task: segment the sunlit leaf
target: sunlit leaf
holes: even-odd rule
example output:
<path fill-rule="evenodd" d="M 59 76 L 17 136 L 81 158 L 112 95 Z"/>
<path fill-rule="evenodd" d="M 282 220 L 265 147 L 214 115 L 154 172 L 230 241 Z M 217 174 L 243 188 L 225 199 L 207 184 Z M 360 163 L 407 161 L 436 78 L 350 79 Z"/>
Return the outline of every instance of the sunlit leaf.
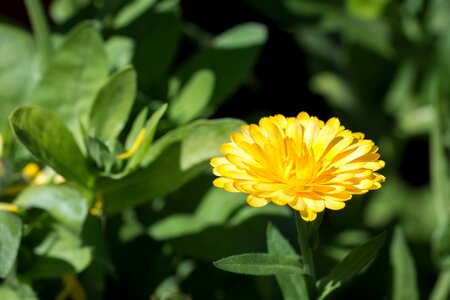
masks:
<path fill-rule="evenodd" d="M 93 104 L 90 116 L 89 124 L 94 135 L 104 141 L 114 141 L 117 137 L 125 125 L 134 102 L 137 88 L 136 83 L 136 73 L 133 67 L 126 67 L 112 75 L 99 92 Z"/>
<path fill-rule="evenodd" d="M 169 117 L 177 123 L 182 124 L 187 122 L 199 116 L 207 105 L 214 89 L 215 76 L 210 70 L 200 70 L 195 73 L 192 76 L 181 90 L 178 96 L 174 99 L 169 108 Z"/>
<path fill-rule="evenodd" d="M 110 69 L 115 70 L 123 67 L 130 64 L 132 60 L 135 48 L 135 42 L 131 39 L 127 37 L 115 35 L 111 37 L 105 41 L 105 50 L 109 61 Z"/>
<path fill-rule="evenodd" d="M 42 78 L 33 92 L 32 103 L 47 108 L 57 114 L 75 134 L 76 140 L 81 144 L 81 139 L 79 131 L 80 121 L 84 124 L 86 124 L 91 107 L 97 93 L 107 77 L 109 69 L 108 63 L 101 36 L 98 29 L 91 23 L 82 23 L 72 30 L 59 50 L 51 60 Z"/>
<path fill-rule="evenodd" d="M 2 87 L 0 90 L 0 96 L 2 108 L 0 114 L 0 128 L 3 128 L 8 116 L 15 107 L 23 103 L 26 103 L 29 99 L 31 88 L 37 76 L 35 56 L 35 47 L 32 36 L 25 31 L 15 27 L 2 23 L 0 27 L 0 82 L 2 82 Z"/>
<path fill-rule="evenodd" d="M 20 219 L 15 215 L 9 212 L 0 211 L 0 277 L 5 277 L 11 270 L 15 262 L 22 234 L 22 223 Z"/>
<path fill-rule="evenodd" d="M 18 293 L 14 290 L 5 286 L 1 286 L 3 287 L 0 287 L 0 299 L 11 300 L 20 300 L 22 299 Z"/>
<path fill-rule="evenodd" d="M 250 253 L 248 254 L 244 254 L 227 257 L 214 262 L 214 265 L 218 268 L 230 272 L 251 275 L 265 275 L 288 274 L 303 274 L 303 270 L 300 261 L 300 257 L 291 255 L 284 255 L 260 253 Z"/>
<path fill-rule="evenodd" d="M 74 231 L 80 234 L 88 211 L 88 202 L 76 189 L 68 186 L 49 186 L 34 187 L 26 188 L 15 200 L 15 204 L 23 208 L 39 208 L 46 211 L 56 220 Z"/>
<path fill-rule="evenodd" d="M 26 147 L 30 152 L 68 180 L 73 180 L 86 186 L 90 186 L 93 182 L 94 178 L 90 171 L 86 161 L 72 135 L 59 118 L 48 110 L 42 108 L 32 107 L 22 107 L 15 110 L 10 117 L 11 124 L 18 138 Z"/>

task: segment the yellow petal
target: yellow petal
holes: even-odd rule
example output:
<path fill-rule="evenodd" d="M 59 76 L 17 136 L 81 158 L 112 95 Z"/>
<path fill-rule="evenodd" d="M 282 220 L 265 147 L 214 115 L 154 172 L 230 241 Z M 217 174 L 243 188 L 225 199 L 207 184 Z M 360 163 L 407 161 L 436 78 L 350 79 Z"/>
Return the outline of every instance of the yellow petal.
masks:
<path fill-rule="evenodd" d="M 316 212 L 313 211 L 307 207 L 304 210 L 300 211 L 301 217 L 306 221 L 313 221 L 315 220 L 317 215 Z"/>
<path fill-rule="evenodd" d="M 247 198 L 247 202 L 250 206 L 255 207 L 262 207 L 268 204 L 270 201 L 266 199 L 262 198 L 258 198 L 251 195 L 250 194 Z"/>
<path fill-rule="evenodd" d="M 326 200 L 325 203 L 326 208 L 333 210 L 339 210 L 345 207 L 345 202 L 332 200 Z"/>

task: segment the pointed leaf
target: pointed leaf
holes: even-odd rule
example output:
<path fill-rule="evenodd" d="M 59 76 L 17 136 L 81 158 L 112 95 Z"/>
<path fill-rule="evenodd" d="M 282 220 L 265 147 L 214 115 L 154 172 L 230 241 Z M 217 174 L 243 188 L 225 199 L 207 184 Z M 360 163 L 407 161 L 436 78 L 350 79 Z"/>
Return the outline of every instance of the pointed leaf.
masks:
<path fill-rule="evenodd" d="M 167 109 L 167 104 L 164 104 L 155 111 L 147 122 L 145 128 L 145 135 L 143 141 L 141 145 L 137 151 L 130 159 L 126 167 L 126 171 L 130 171 L 135 169 L 142 161 L 147 153 L 149 148 L 153 141 L 154 136 L 159 122 L 162 117 Z"/>
<path fill-rule="evenodd" d="M 30 152 L 68 180 L 73 180 L 86 186 L 90 186 L 94 179 L 92 174 L 90 173 L 88 165 L 72 135 L 59 118 L 48 110 L 42 108 L 32 107 L 20 107 L 14 111 L 10 118 L 11 124 L 18 138 Z"/>
<path fill-rule="evenodd" d="M 416 270 L 413 258 L 411 254 L 401 227 L 396 227 L 390 249 L 390 259 L 393 270 L 393 289 L 392 300 L 413 300 L 420 299 L 417 284 Z"/>
<path fill-rule="evenodd" d="M 309 299 L 307 287 L 304 277 L 302 275 L 292 274 L 276 274 L 276 279 L 285 300 Z M 277 229 L 276 227 L 271 224 L 269 224 L 267 228 L 267 246 L 269 254 L 288 255 L 298 255 L 294 249 L 290 244 L 288 240 L 285 239 Z"/>
<path fill-rule="evenodd" d="M 384 242 L 386 233 L 384 231 L 383 233 L 360 246 L 355 248 L 335 267 L 332 270 L 328 276 L 320 280 L 319 286 L 321 292 L 318 298 L 323 299 L 333 291 L 347 282 L 357 275 L 369 265 L 373 261 Z"/>
<path fill-rule="evenodd" d="M 182 89 L 179 95 L 174 100 L 169 109 L 169 117 L 178 124 L 183 124 L 199 116 L 207 105 L 211 97 L 214 87 L 215 78 L 213 73 L 210 70 L 205 69 L 196 71 Z"/>
<path fill-rule="evenodd" d="M 13 266 L 16 259 L 17 254 L 22 233 L 22 223 L 20 219 L 15 215 L 9 212 L 0 211 L 0 277 L 4 278 L 10 271 Z"/>
<path fill-rule="evenodd" d="M 265 275 L 288 274 L 303 274 L 302 267 L 300 261 L 300 257 L 289 255 L 283 255 L 260 253 L 251 253 L 232 256 L 214 262 L 214 266 L 218 268 L 230 272 L 251 275 Z"/>
<path fill-rule="evenodd" d="M 76 135 L 76 140 L 80 142 L 79 123 L 86 124 L 91 107 L 95 97 L 101 86 L 106 80 L 108 73 L 108 63 L 101 36 L 97 28 L 91 23 L 86 22 L 79 25 L 71 31 L 59 51 L 55 54 L 33 94 L 32 103 L 46 108 L 56 113 Z"/>
<path fill-rule="evenodd" d="M 39 208 L 45 210 L 55 219 L 77 233 L 81 233 L 82 228 L 88 212 L 88 204 L 86 199 L 74 188 L 67 186 L 50 186 L 32 187 L 28 188 L 19 194 L 14 203 L 22 208 Z"/>
<path fill-rule="evenodd" d="M 113 23 L 114 29 L 118 29 L 122 28 L 126 26 L 148 10 L 158 1 L 154 0 L 135 0 L 130 3 L 124 6 L 118 13 Z"/>
<path fill-rule="evenodd" d="M 145 122 L 147 118 L 148 110 L 149 109 L 145 108 L 141 110 L 141 111 L 138 115 L 134 121 L 129 133 L 128 134 L 125 143 L 125 149 L 129 149 L 132 147 L 136 140 L 141 130 L 144 126 Z"/>
<path fill-rule="evenodd" d="M 98 138 L 105 141 L 114 141 L 117 137 L 125 125 L 134 102 L 137 88 L 136 83 L 136 73 L 133 67 L 126 67 L 113 74 L 99 92 L 94 102 L 90 115 L 90 119 L 89 123 L 94 134 Z"/>

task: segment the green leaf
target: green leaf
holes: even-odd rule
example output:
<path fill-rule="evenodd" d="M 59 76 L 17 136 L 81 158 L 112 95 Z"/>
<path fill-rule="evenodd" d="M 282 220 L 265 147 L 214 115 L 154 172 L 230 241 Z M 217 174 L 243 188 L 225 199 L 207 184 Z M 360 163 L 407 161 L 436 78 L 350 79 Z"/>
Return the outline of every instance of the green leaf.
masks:
<path fill-rule="evenodd" d="M 92 248 L 85 246 L 79 235 L 76 234 L 65 227 L 55 224 L 53 229 L 46 237 L 41 244 L 35 248 L 35 253 L 43 257 L 62 261 L 68 265 L 61 270 L 62 274 L 54 274 L 52 275 L 60 276 L 70 271 L 70 267 L 77 272 L 80 272 L 86 268 L 90 263 L 92 259 Z M 36 276 L 41 279 L 42 274 L 39 274 L 39 269 L 35 268 Z M 33 271 L 33 267 L 30 271 Z"/>
<path fill-rule="evenodd" d="M 377 19 L 382 15 L 384 8 L 392 1 L 390 0 L 346 0 L 346 5 L 347 11 L 356 16 L 365 19 Z"/>
<path fill-rule="evenodd" d="M 303 299 L 307 300 L 310 299 L 308 293 L 306 282 L 303 276 L 295 274 L 276 274 L 276 279 L 278 284 L 280 288 L 284 299 L 289 300 Z M 297 255 L 296 251 L 292 247 L 289 242 L 283 237 L 276 227 L 269 223 L 266 234 L 267 236 L 267 246 L 269 254 L 286 255 Z"/>
<path fill-rule="evenodd" d="M 112 75 L 99 92 L 94 102 L 90 115 L 89 125 L 91 130 L 93 130 L 94 136 L 104 141 L 114 141 L 122 130 L 126 123 L 135 99 L 137 86 L 136 85 L 136 73 L 133 67 L 130 66 L 118 71 Z"/>
<path fill-rule="evenodd" d="M 139 87 L 145 91 L 158 95 L 160 97 L 165 97 L 166 94 L 164 89 L 167 79 L 167 73 L 177 52 L 179 43 L 181 39 L 181 17 L 177 8 L 164 11 L 160 11 L 148 17 L 143 18 L 128 28 L 129 36 L 133 37 L 136 42 L 136 50 L 134 54 L 133 61 L 139 75 L 138 79 Z M 146 27 L 146 31 L 141 29 Z"/>
<path fill-rule="evenodd" d="M 418 70 L 417 65 L 414 61 L 406 60 L 401 64 L 389 89 L 386 95 L 384 103 L 384 107 L 386 111 L 392 114 L 397 114 L 399 115 L 404 114 L 407 107 L 405 106 L 410 103 L 414 96 L 414 89 L 418 74 Z"/>
<path fill-rule="evenodd" d="M 30 152 L 68 180 L 73 180 L 86 186 L 91 186 L 94 180 L 93 176 L 90 172 L 88 165 L 72 135 L 59 118 L 48 110 L 42 108 L 24 107 L 20 107 L 14 111 L 10 117 L 11 124 L 18 138 L 26 147 Z"/>
<path fill-rule="evenodd" d="M 192 56 L 177 72 L 176 76 L 180 78 L 181 82 L 186 82 L 198 69 L 208 69 L 212 71 L 216 77 L 216 83 L 213 94 L 208 106 L 211 111 L 231 95 L 242 83 L 250 71 L 256 61 L 261 49 L 267 38 L 267 30 L 263 25 L 256 23 L 246 23 L 232 28 L 213 39 L 210 47 Z"/>
<path fill-rule="evenodd" d="M 102 141 L 94 137 L 90 136 L 86 138 L 86 144 L 87 152 L 89 159 L 94 161 L 97 167 L 107 173 L 111 171 L 112 166 L 117 162 L 116 158 L 112 150 Z"/>
<path fill-rule="evenodd" d="M 245 203 L 245 195 L 237 193 L 230 193 L 212 186 L 204 196 L 197 208 L 194 214 L 173 214 L 161 220 L 156 222 L 149 228 L 148 232 L 155 240 L 164 240 L 171 239 L 186 235 L 198 233 L 211 226 L 225 223 L 232 213 L 239 207 Z"/>
<path fill-rule="evenodd" d="M 186 235 L 193 234 L 200 232 L 204 229 L 209 227 L 215 223 L 213 222 L 196 217 L 188 214 L 174 214 L 169 217 L 157 222 L 149 228 L 148 232 L 150 236 L 156 240 L 164 240 L 171 239 Z"/>
<path fill-rule="evenodd" d="M 40 255 L 36 255 L 32 265 L 28 269 L 23 272 L 23 276 L 28 279 L 34 280 L 35 279 L 46 279 L 57 278 L 67 274 L 72 274 L 76 272 L 75 268 L 69 263 L 62 259 L 49 257 Z"/>
<path fill-rule="evenodd" d="M 33 83 L 33 78 L 36 77 L 36 65 L 35 55 L 36 51 L 32 36 L 27 32 L 18 28 L 5 24 L 0 24 L 0 82 L 2 82 L 2 87 L 0 90 L 1 107 L 0 118 L 0 129 L 2 129 L 8 116 L 15 107 L 28 101 Z"/>
<path fill-rule="evenodd" d="M 401 227 L 396 226 L 393 239 L 391 243 L 390 252 L 390 259 L 393 270 L 393 289 L 392 300 L 413 300 L 420 299 L 418 290 L 416 270 L 413 258 L 410 252 L 404 235 Z"/>
<path fill-rule="evenodd" d="M 302 265 L 301 265 L 299 256 L 258 253 L 250 253 L 239 255 L 231 256 L 214 262 L 214 266 L 218 268 L 226 271 L 240 274 L 255 275 L 265 275 L 288 274 L 303 274 Z"/>
<path fill-rule="evenodd" d="M 245 48 L 249 47 L 256 46 L 263 44 L 267 38 L 267 33 L 266 29 L 262 24 L 254 23 L 248 23 L 246 24 L 242 24 L 230 29 L 213 39 L 212 43 L 212 47 L 218 49 L 234 49 Z"/>
<path fill-rule="evenodd" d="M 135 47 L 135 42 L 131 39 L 127 37 L 123 36 L 111 36 L 105 43 L 105 49 L 108 59 L 110 67 L 113 70 L 121 68 L 131 63 Z"/>
<path fill-rule="evenodd" d="M 333 268 L 329 275 L 319 281 L 319 285 L 320 293 L 318 299 L 323 299 L 333 291 L 340 287 L 362 271 L 374 260 L 385 239 L 385 231 L 383 233 L 360 246 L 353 249 L 337 266 Z"/>
<path fill-rule="evenodd" d="M 170 118 L 178 124 L 188 123 L 187 122 L 199 116 L 207 105 L 214 89 L 215 78 L 213 73 L 210 70 L 204 69 L 196 72 L 192 76 L 182 89 L 177 97 L 172 102 L 168 113 Z"/>
<path fill-rule="evenodd" d="M 105 211 L 110 214 L 119 212 L 125 207 L 140 204 L 157 196 L 162 196 L 175 190 L 208 167 L 207 161 L 216 155 L 220 155 L 219 149 L 220 145 L 228 140 L 231 133 L 239 129 L 243 122 L 235 119 L 221 119 L 217 120 L 200 120 L 173 130 L 153 143 L 148 152 L 141 163 L 142 168 L 122 179 L 116 180 L 104 178 L 103 182 L 99 182 L 100 188 L 104 190 L 106 202 Z"/>
<path fill-rule="evenodd" d="M 9 212 L 0 211 L 0 277 L 4 278 L 11 270 L 13 266 L 16 259 L 17 254 L 22 233 L 22 223 L 20 219 L 15 215 Z"/>
<path fill-rule="evenodd" d="M 148 151 L 153 141 L 154 136 L 159 122 L 162 117 L 167 109 L 167 104 L 164 104 L 156 110 L 149 119 L 146 124 L 145 129 L 145 135 L 142 143 L 136 153 L 132 156 L 127 164 L 125 172 L 129 172 L 137 168 L 144 158 Z"/>
<path fill-rule="evenodd" d="M 450 267 L 450 223 L 447 219 L 446 222 L 438 225 L 433 234 L 432 239 L 432 257 L 435 262 L 441 269 L 445 269 Z"/>
<path fill-rule="evenodd" d="M 1 286 L 0 289 L 0 299 L 11 300 L 20 300 L 22 299 L 18 293 L 14 290 L 10 288 L 5 286 Z"/>
<path fill-rule="evenodd" d="M 45 210 L 55 219 L 77 233 L 81 233 L 82 228 L 88 212 L 88 201 L 74 188 L 62 185 L 56 186 L 47 185 L 49 186 L 33 187 L 25 189 L 15 200 L 15 204 L 22 208 L 39 208 Z"/>
<path fill-rule="evenodd" d="M 238 208 L 243 206 L 246 202 L 245 201 L 246 195 L 242 193 L 230 193 L 224 190 L 215 187 L 211 187 L 204 196 L 202 200 L 195 211 L 195 215 L 200 218 L 214 222 L 221 223 L 226 221 Z"/>
<path fill-rule="evenodd" d="M 125 27 L 144 13 L 154 5 L 158 1 L 154 0 L 135 0 L 130 3 L 124 6 L 118 13 L 116 17 L 113 22 L 114 29 L 119 29 Z"/>
<path fill-rule="evenodd" d="M 358 105 L 355 100 L 352 90 L 344 80 L 336 74 L 329 72 L 322 72 L 312 77 L 310 84 L 312 91 L 324 97 L 327 101 L 329 105 L 340 109 L 344 111 L 353 112 L 357 112 Z"/>
<path fill-rule="evenodd" d="M 50 14 L 52 18 L 56 23 L 60 24 L 65 22 L 75 15 L 77 12 L 85 7 L 89 4 L 90 0 L 55 0 L 51 2 L 50 9 Z"/>
<path fill-rule="evenodd" d="M 348 40 L 353 43 L 359 45 L 384 57 L 390 57 L 393 55 L 394 51 L 391 40 L 391 36 L 390 29 L 386 23 L 380 20 L 366 20 L 350 16 L 337 11 L 332 13 L 327 14 L 322 20 L 320 27 L 327 32 L 330 33 L 338 32 Z"/>
<path fill-rule="evenodd" d="M 145 122 L 147 118 L 148 110 L 149 109 L 145 108 L 140 111 L 140 112 L 134 121 L 130 131 L 127 136 L 125 143 L 125 147 L 126 149 L 130 149 L 132 147 L 136 140 L 141 130 L 144 126 Z"/>
<path fill-rule="evenodd" d="M 76 140 L 81 144 L 80 121 L 84 126 L 87 121 L 91 107 L 97 93 L 105 81 L 109 70 L 108 63 L 101 36 L 97 28 L 90 23 L 82 23 L 72 30 L 58 52 L 54 56 L 33 93 L 32 103 L 51 110 L 57 114 L 75 134 Z"/>

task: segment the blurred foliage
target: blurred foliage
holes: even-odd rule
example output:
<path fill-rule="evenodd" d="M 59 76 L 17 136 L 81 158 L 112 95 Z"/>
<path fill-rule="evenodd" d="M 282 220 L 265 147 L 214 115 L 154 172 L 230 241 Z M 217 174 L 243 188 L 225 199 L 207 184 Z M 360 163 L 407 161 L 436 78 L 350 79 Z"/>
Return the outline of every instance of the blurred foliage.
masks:
<path fill-rule="evenodd" d="M 173 0 L 139 0 L 127 1 L 55 0 L 46 2 L 50 20 L 50 53 L 46 58 L 39 33 L 4 17 L 0 23 L 0 90 L 2 142 L 0 173 L 1 201 L 19 206 L 19 214 L 0 210 L 0 299 L 297 299 L 304 297 L 305 283 L 298 274 L 272 273 L 277 276 L 263 277 L 230 274 L 214 268 L 212 261 L 246 252 L 259 252 L 251 258 L 263 264 L 272 264 L 271 257 L 286 256 L 274 268 L 283 269 L 297 253 L 292 247 L 295 233 L 289 210 L 275 205 L 257 209 L 246 207 L 243 194 L 230 194 L 212 187 L 208 160 L 218 154 L 218 148 L 243 122 L 237 119 L 216 117 L 233 116 L 250 122 L 267 112 L 278 113 L 287 101 L 292 115 L 309 108 L 312 115 L 338 116 L 349 129 L 364 132 L 380 146 L 387 179 L 383 189 L 350 202 L 344 211 L 327 212 L 321 227 L 316 259 L 322 298 L 415 299 L 431 296 L 443 300 L 440 288 L 433 289 L 437 278 L 448 281 L 450 247 L 449 236 L 447 154 L 450 143 L 449 111 L 450 39 L 450 2 L 442 0 L 336 0 L 247 0 L 237 3 L 218 3 L 210 10 L 191 14 L 190 7 L 211 6 Z M 279 93 L 301 89 L 306 80 L 308 89 L 286 99 L 274 98 L 267 103 L 258 98 L 277 87 Z M 303 61 L 300 78 L 274 67 L 284 58 L 290 62 Z M 236 261 L 222 261 L 226 268 L 240 268 L 239 256 L 231 256 Z M 26 171 L 30 163 L 39 163 L 39 176 Z M 355 274 L 346 271 L 342 264 L 355 263 Z M 222 15 L 229 17 L 229 23 L 219 24 Z M 262 70 L 269 60 L 269 77 Z M 246 269 L 240 273 L 257 274 L 256 270 Z M 361 270 L 362 276 L 349 280 Z M 58 181 L 55 172 L 65 179 Z"/>

